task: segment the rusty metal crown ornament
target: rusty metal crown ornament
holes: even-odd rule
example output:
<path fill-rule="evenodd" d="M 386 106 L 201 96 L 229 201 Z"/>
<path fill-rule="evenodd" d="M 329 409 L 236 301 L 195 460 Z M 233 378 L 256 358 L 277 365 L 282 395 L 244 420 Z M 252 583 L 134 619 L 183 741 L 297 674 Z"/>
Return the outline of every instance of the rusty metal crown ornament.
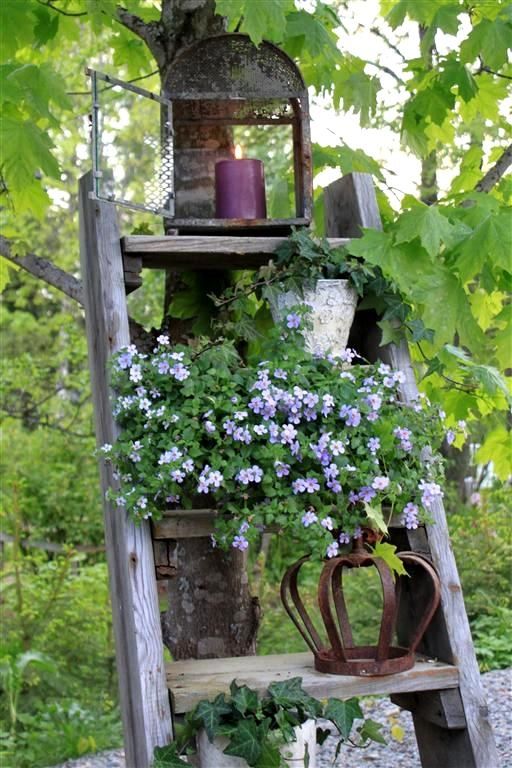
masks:
<path fill-rule="evenodd" d="M 440 580 L 432 564 L 424 557 L 412 552 L 401 552 L 397 554 L 403 564 L 418 567 L 430 583 L 430 598 L 407 646 L 392 645 L 399 613 L 403 579 L 409 576 L 394 576 L 390 568 L 383 559 L 372 554 L 364 548 L 363 537 L 354 540 L 352 552 L 329 560 L 325 564 L 320 575 L 318 591 L 318 604 L 328 640 L 324 642 L 315 627 L 299 594 L 298 577 L 302 565 L 309 560 L 309 555 L 301 558 L 286 571 L 281 584 L 281 598 L 285 609 L 314 655 L 315 669 L 321 672 L 341 675 L 362 676 L 385 675 L 404 671 L 411 668 L 415 661 L 415 652 L 440 602 Z M 363 646 L 354 644 L 353 636 L 343 592 L 343 569 L 374 567 L 379 575 L 383 593 L 383 606 L 377 645 Z"/>

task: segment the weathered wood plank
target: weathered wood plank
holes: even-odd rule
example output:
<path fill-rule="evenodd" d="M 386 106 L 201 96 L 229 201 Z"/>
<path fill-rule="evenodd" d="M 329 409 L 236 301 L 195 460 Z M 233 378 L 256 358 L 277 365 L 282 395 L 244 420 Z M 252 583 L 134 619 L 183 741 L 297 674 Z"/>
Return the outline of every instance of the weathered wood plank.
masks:
<path fill-rule="evenodd" d="M 444 618 L 445 627 L 443 632 L 438 633 L 439 643 L 436 649 L 436 635 L 429 631 L 428 638 L 429 650 L 445 661 L 457 665 L 460 675 L 460 690 L 465 712 L 469 740 L 472 753 L 472 762 L 462 762 L 458 765 L 473 765 L 477 768 L 486 768 L 499 764 L 492 729 L 488 716 L 488 710 L 473 645 L 472 637 L 464 603 L 460 581 L 448 531 L 446 516 L 442 500 L 437 500 L 429 512 L 433 523 L 425 525 L 432 559 L 441 579 L 441 605 L 439 610 Z M 390 351 L 393 367 L 403 371 L 406 377 L 402 389 L 402 396 L 405 402 L 412 402 L 418 397 L 418 391 L 407 345 L 404 341 L 400 346 L 390 345 Z M 447 636 L 450 652 L 447 653 L 444 631 Z M 435 730 L 427 729 L 429 733 L 436 734 Z M 470 750 L 466 743 L 466 753 Z"/>
<path fill-rule="evenodd" d="M 375 190 L 371 175 L 363 173 L 351 173 L 330 184 L 324 191 L 325 201 L 325 224 L 327 237 L 360 237 L 362 233 L 361 228 L 369 228 L 382 229 L 381 221 L 375 194 Z"/>
<path fill-rule="evenodd" d="M 173 711 L 180 713 L 190 711 L 202 698 L 214 698 L 218 693 L 228 692 L 230 683 L 235 678 L 239 684 L 246 684 L 262 693 L 272 681 L 280 681 L 298 676 L 302 677 L 305 690 L 318 698 L 331 697 L 348 698 L 352 696 L 384 694 L 453 688 L 458 686 L 458 674 L 455 667 L 430 660 L 419 659 L 412 670 L 394 675 L 362 678 L 325 674 L 314 670 L 313 655 L 307 652 L 294 654 L 280 654 L 242 658 L 195 660 L 175 662 L 167 665 L 167 681 L 173 697 Z"/>
<path fill-rule="evenodd" d="M 425 720 L 433 724 L 446 729 L 461 729 L 466 727 L 466 721 L 460 691 L 456 688 L 441 691 L 414 693 L 393 694 L 390 699 L 400 707 L 408 710 Z"/>
<path fill-rule="evenodd" d="M 214 533 L 215 527 L 215 518 L 220 514 L 218 510 L 212 509 L 200 509 L 182 510 L 165 510 L 160 520 L 152 520 L 151 524 L 153 541 L 164 540 L 207 537 Z M 399 518 L 395 516 L 389 524 L 389 528 L 404 528 Z M 266 529 L 268 533 L 279 533 L 279 526 L 271 526 Z"/>
<path fill-rule="evenodd" d="M 431 512 L 432 523 L 426 526 L 429 553 L 441 579 L 441 604 L 425 638 L 424 646 L 430 655 L 457 666 L 460 674 L 459 688 L 468 727 L 459 731 L 443 729 L 425 720 L 418 714 L 414 715 L 415 730 L 423 766 L 478 768 L 495 768 L 499 763 L 476 659 L 456 565 L 450 542 L 443 502 L 438 501 Z M 327 236 L 360 236 L 361 227 L 382 228 L 372 181 L 368 174 L 352 174 L 330 185 L 325 191 Z M 386 351 L 393 368 L 402 370 L 406 376 L 400 394 L 406 403 L 416 400 L 418 391 L 408 348 L 405 341 L 400 345 L 387 345 Z M 420 550 L 425 551 L 424 533 L 420 533 L 416 538 L 410 537 L 411 542 L 420 544 Z M 421 600 L 421 592 L 416 597 Z"/>
<path fill-rule="evenodd" d="M 151 538 L 149 524 L 135 525 L 125 512 L 104 500 L 105 539 L 109 572 L 118 673 L 127 765 L 148 768 L 151 763 L 154 747 L 168 743 L 172 735 L 168 696 L 165 681 L 162 643 Z M 111 412 L 108 376 L 108 359 L 116 350 L 130 342 L 121 250 L 115 208 L 112 204 L 90 199 L 89 193 L 92 189 L 92 175 L 88 174 L 80 180 L 80 247 L 90 371 L 95 415 L 97 444 L 113 443 L 119 433 Z M 100 459 L 100 478 L 103 499 L 107 489 L 115 485 L 110 464 Z"/>
<path fill-rule="evenodd" d="M 132 236 L 121 239 L 126 268 L 134 272 L 134 257 L 140 258 L 140 267 L 164 269 L 169 268 L 180 270 L 200 269 L 205 270 L 255 268 L 267 263 L 277 249 L 287 238 L 281 237 L 211 236 L 183 236 Z M 330 242 L 334 247 L 348 243 L 347 238 L 334 238 Z"/>

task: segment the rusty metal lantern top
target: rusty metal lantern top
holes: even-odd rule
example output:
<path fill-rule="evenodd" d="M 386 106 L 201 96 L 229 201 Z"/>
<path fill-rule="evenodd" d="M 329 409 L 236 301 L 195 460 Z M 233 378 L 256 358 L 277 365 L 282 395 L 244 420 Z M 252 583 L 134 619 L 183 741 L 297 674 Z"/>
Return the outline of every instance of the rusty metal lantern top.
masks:
<path fill-rule="evenodd" d="M 225 34 L 201 40 L 181 52 L 175 60 L 164 85 L 164 95 L 172 105 L 172 125 L 174 164 L 174 184 L 175 216 L 167 220 L 168 226 L 183 232 L 200 232 L 207 234 L 216 231 L 235 233 L 249 230 L 254 233 L 289 231 L 292 225 L 307 225 L 311 222 L 312 200 L 311 148 L 307 89 L 296 65 L 282 50 L 265 41 L 257 48 L 247 36 L 239 34 Z M 213 185 L 215 162 L 233 156 L 233 132 L 236 126 L 265 126 L 267 131 L 277 126 L 288 126 L 293 154 L 295 209 L 288 219 L 236 220 L 215 220 Z"/>
<path fill-rule="evenodd" d="M 318 604 L 325 631 L 326 640 L 322 639 L 304 605 L 298 589 L 298 574 L 303 564 L 308 560 L 309 556 L 301 558 L 286 571 L 281 584 L 281 597 L 285 609 L 314 655 L 315 667 L 320 672 L 343 675 L 368 676 L 392 674 L 410 669 L 414 664 L 416 650 L 440 603 L 440 585 L 439 578 L 432 564 L 423 556 L 410 552 L 399 552 L 398 556 L 405 566 L 409 566 L 418 570 L 418 574 L 429 583 L 430 598 L 424 604 L 415 629 L 406 646 L 393 644 L 400 608 L 402 585 L 403 576 L 394 576 L 389 567 L 383 560 L 364 549 L 363 538 L 355 540 L 352 553 L 327 560 L 321 572 L 318 589 Z M 378 571 L 382 588 L 383 600 L 378 641 L 376 645 L 364 646 L 355 644 L 343 590 L 343 570 L 347 569 L 373 567 Z"/>

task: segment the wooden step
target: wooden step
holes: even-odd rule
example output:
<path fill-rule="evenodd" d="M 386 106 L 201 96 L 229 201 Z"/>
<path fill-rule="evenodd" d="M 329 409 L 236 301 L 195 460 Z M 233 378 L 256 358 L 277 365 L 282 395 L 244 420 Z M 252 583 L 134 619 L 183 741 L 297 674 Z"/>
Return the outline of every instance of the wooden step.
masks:
<path fill-rule="evenodd" d="M 122 237 L 121 243 L 124 257 L 125 272 L 137 273 L 142 267 L 160 269 L 166 268 L 180 270 L 253 269 L 267 263 L 278 247 L 286 241 L 286 237 L 224 236 L 137 236 Z M 329 243 L 334 247 L 348 244 L 349 238 L 328 238 Z"/>
<path fill-rule="evenodd" d="M 281 681 L 294 677 L 302 677 L 304 689 L 317 698 L 336 697 L 344 699 L 362 695 L 383 695 L 452 689 L 458 687 L 459 677 L 457 668 L 419 655 L 415 665 L 411 670 L 393 675 L 365 677 L 342 676 L 320 673 L 314 669 L 313 657 L 310 652 L 301 653 L 182 661 L 169 663 L 166 667 L 167 684 L 171 692 L 173 713 L 180 714 L 190 711 L 201 699 L 211 699 L 221 692 L 228 692 L 231 681 L 235 678 L 239 684 L 245 684 L 261 693 L 274 681 Z"/>

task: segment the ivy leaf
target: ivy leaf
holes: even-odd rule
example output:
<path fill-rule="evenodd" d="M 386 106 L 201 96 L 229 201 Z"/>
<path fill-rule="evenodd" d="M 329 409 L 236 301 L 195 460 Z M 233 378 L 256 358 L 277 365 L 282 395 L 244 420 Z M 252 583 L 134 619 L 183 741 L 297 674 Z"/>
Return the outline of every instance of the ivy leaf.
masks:
<path fill-rule="evenodd" d="M 355 719 L 363 719 L 363 714 L 357 699 L 353 698 L 343 701 L 337 699 L 329 698 L 324 713 L 324 717 L 332 722 L 338 729 L 343 739 L 347 739 L 349 736 Z"/>
<path fill-rule="evenodd" d="M 212 702 L 205 700 L 199 702 L 193 713 L 194 718 L 201 720 L 210 741 L 212 742 L 217 732 L 222 715 L 229 715 L 232 711 L 231 705 L 226 702 L 224 694 L 219 694 Z"/>
<path fill-rule="evenodd" d="M 396 555 L 396 546 L 389 543 L 378 542 L 373 549 L 373 553 L 376 557 L 380 557 L 388 565 L 391 570 L 399 575 L 408 575 L 402 560 Z"/>
<path fill-rule="evenodd" d="M 177 749 L 177 744 L 174 742 L 164 747 L 156 747 L 154 751 L 154 757 L 153 768 L 179 768 L 182 766 L 189 766 L 189 763 L 184 761 L 179 755 Z"/>
<path fill-rule="evenodd" d="M 425 249 L 433 259 L 440 251 L 441 242 L 449 240 L 453 228 L 447 218 L 442 214 L 437 206 L 419 205 L 408 211 L 402 213 L 398 220 L 397 232 L 394 239 L 396 243 L 408 242 L 418 237 Z"/>
<path fill-rule="evenodd" d="M 225 754 L 241 757 L 251 766 L 255 766 L 260 758 L 262 751 L 262 745 L 263 739 L 266 734 L 267 728 L 263 724 L 259 725 L 252 719 L 250 720 L 240 720 L 231 736 L 229 744 L 224 751 Z"/>
<path fill-rule="evenodd" d="M 282 757 L 279 748 L 267 740 L 261 744 L 261 756 L 255 764 L 255 768 L 279 768 L 282 764 Z"/>
<path fill-rule="evenodd" d="M 258 707 L 258 697 L 257 693 L 249 688 L 245 685 L 239 687 L 234 680 L 230 688 L 232 702 L 235 708 L 239 711 L 241 715 L 245 715 L 248 712 L 255 712 Z"/>

